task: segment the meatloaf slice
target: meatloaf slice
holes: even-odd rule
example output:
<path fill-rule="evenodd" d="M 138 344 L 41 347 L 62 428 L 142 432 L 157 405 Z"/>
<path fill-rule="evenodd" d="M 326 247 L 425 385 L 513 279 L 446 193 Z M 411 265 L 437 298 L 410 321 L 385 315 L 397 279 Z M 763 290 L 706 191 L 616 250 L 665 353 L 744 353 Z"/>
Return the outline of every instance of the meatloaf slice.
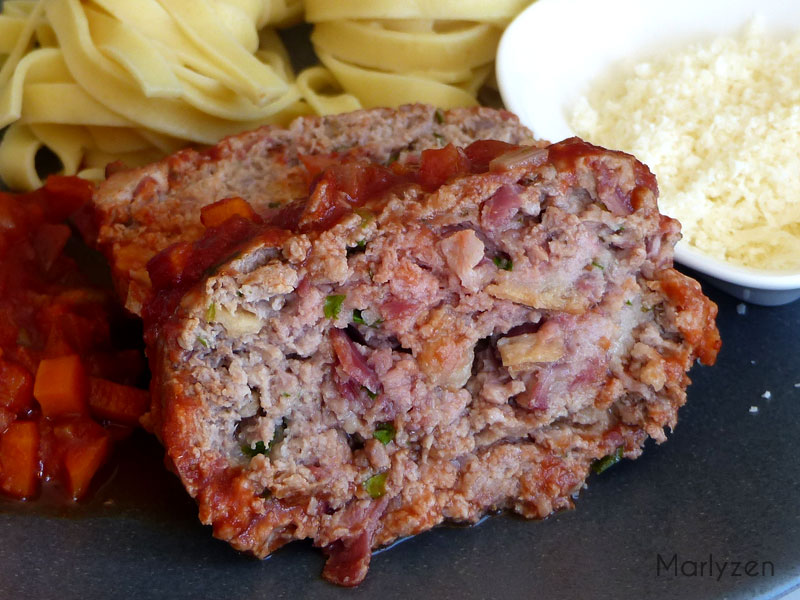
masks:
<path fill-rule="evenodd" d="M 269 126 L 228 138 L 207 151 L 186 150 L 143 168 L 116 173 L 101 185 L 94 198 L 98 230 L 96 244 L 109 260 L 118 292 L 126 307 L 135 314 L 140 314 L 143 301 L 148 297 L 151 285 L 145 265 L 152 256 L 170 244 L 199 238 L 204 232 L 198 216 L 200 207 L 223 198 L 237 196 L 245 198 L 264 217 L 287 202 L 308 196 L 308 173 L 300 159 L 305 156 L 332 153 L 361 155 L 380 163 L 404 158 L 405 154 L 452 143 L 464 146 L 477 139 L 492 138 L 515 143 L 533 143 L 532 135 L 511 113 L 487 108 L 471 108 L 440 111 L 431 106 L 416 104 L 393 109 L 379 108 L 338 115 L 298 118 L 287 129 Z"/>
<path fill-rule="evenodd" d="M 154 423 L 187 490 L 198 501 L 201 520 L 236 548 L 263 557 L 290 540 L 310 538 L 329 555 L 323 576 L 342 585 L 356 585 L 366 574 L 371 550 L 430 528 L 444 520 L 472 523 L 491 510 L 508 509 L 536 519 L 571 505 L 593 462 L 609 455 L 637 458 L 648 435 L 661 443 L 686 399 L 687 372 L 696 357 L 713 364 L 719 344 L 715 305 L 704 297 L 697 282 L 672 269 L 673 246 L 679 236 L 679 223 L 658 213 L 654 175 L 633 157 L 572 139 L 544 148 L 524 148 L 493 156 L 509 147 L 485 141 L 461 151 L 450 146 L 414 157 L 390 170 L 357 161 L 331 165 L 319 178 L 303 214 L 336 216 L 324 226 L 302 217 L 287 229 L 236 225 L 252 239 L 216 272 L 145 313 L 155 370 L 154 396 L 162 411 Z M 344 194 L 354 180 L 384 182 L 365 194 Z M 212 231 L 195 249 L 207 247 L 223 228 Z M 154 269 L 170 257 L 167 251 L 150 264 Z"/>

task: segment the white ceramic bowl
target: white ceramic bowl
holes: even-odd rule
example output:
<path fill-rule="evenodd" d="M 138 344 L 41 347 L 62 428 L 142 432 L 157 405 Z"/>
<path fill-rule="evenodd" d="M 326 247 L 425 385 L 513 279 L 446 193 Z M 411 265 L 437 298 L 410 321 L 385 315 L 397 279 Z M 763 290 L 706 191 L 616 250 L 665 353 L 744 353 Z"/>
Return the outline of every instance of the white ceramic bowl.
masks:
<path fill-rule="evenodd" d="M 800 3 L 796 0 L 590 0 L 538 0 L 518 16 L 507 29 L 499 46 L 496 65 L 498 81 L 505 105 L 541 138 L 556 141 L 575 135 L 568 123 L 569 114 L 576 100 L 586 92 L 591 81 L 615 63 L 626 58 L 651 55 L 655 52 L 737 31 L 756 16 L 762 17 L 769 32 L 787 34 L 800 29 Z M 711 283 L 742 300 L 763 305 L 785 304 L 800 298 L 800 272 L 776 272 L 734 266 L 712 258 L 681 242 L 676 247 L 676 260 L 706 276 Z"/>

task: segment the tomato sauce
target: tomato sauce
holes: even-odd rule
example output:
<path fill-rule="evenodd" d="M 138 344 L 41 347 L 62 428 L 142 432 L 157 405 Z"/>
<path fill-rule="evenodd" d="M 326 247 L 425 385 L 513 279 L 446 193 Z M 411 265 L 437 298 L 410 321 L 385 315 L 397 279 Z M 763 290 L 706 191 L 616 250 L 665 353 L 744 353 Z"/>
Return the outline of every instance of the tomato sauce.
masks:
<path fill-rule="evenodd" d="M 139 333 L 115 303 L 110 283 L 97 282 L 73 257 L 77 251 L 89 252 L 73 233 L 88 224 L 81 210 L 90 201 L 93 185 L 75 177 L 50 176 L 43 188 L 27 194 L 0 193 L 0 380 L 0 494 L 24 500 L 37 498 L 45 485 L 67 500 L 87 497 L 96 471 L 107 461 L 114 442 L 127 436 L 138 424 L 138 418 L 148 409 L 150 395 L 141 387 L 148 379 Z"/>

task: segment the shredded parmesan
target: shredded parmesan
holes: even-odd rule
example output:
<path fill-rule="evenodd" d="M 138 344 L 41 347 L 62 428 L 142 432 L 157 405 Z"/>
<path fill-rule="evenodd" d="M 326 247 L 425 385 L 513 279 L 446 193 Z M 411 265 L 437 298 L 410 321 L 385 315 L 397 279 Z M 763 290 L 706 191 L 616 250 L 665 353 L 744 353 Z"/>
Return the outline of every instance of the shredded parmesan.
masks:
<path fill-rule="evenodd" d="M 572 125 L 578 134 L 595 143 L 628 151 L 649 165 L 658 177 L 661 190 L 660 207 L 667 214 L 682 221 L 684 236 L 692 246 L 707 254 L 735 264 L 773 270 L 795 270 L 800 268 L 800 67 L 800 34 L 787 41 L 766 35 L 762 23 L 756 19 L 738 36 L 717 38 L 709 43 L 697 44 L 617 71 L 598 83 L 575 106 Z"/>

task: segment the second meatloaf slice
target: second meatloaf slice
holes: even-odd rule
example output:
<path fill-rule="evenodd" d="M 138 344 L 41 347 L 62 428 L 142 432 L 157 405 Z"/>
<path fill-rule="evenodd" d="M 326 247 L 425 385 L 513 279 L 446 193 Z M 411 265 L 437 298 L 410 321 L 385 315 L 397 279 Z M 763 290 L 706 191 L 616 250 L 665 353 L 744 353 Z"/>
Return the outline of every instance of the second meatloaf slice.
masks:
<path fill-rule="evenodd" d="M 466 145 L 478 139 L 493 138 L 514 143 L 532 143 L 532 135 L 510 112 L 483 108 L 464 108 L 440 111 L 429 105 L 415 104 L 392 109 L 379 108 L 321 117 L 301 117 L 285 128 L 270 126 L 227 138 L 212 148 L 202 151 L 188 149 L 146 167 L 116 173 L 101 185 L 93 199 L 99 230 L 96 243 L 109 260 L 117 290 L 126 308 L 138 315 L 150 292 L 151 285 L 145 265 L 153 255 L 173 243 L 196 240 L 204 232 L 199 217 L 202 206 L 227 197 L 238 196 L 246 198 L 263 217 L 289 202 L 307 196 L 309 182 L 302 158 L 331 153 L 356 154 L 381 163 L 404 159 L 406 154 L 451 143 Z"/>
<path fill-rule="evenodd" d="M 329 554 L 325 577 L 352 586 L 365 577 L 371 550 L 445 521 L 474 522 L 489 510 L 510 509 L 528 517 L 541 517 L 570 505 L 594 461 L 608 455 L 637 457 L 647 436 L 662 442 L 686 399 L 687 371 L 697 357 L 712 364 L 719 344 L 714 321 L 716 307 L 703 296 L 697 283 L 672 269 L 672 248 L 679 235 L 678 222 L 658 214 L 654 176 L 631 156 L 599 149 L 574 139 L 545 148 L 513 149 L 491 142 L 427 152 L 392 169 L 357 161 L 329 165 L 321 174 L 300 218 L 281 220 L 285 229 L 237 224 L 252 239 L 220 269 L 177 294 L 167 289 L 145 314 L 156 377 L 154 423 L 183 482 L 217 536 L 262 558 L 289 540 L 310 538 Z M 221 226 L 193 248 L 199 261 L 225 228 Z M 151 264 L 153 274 L 173 262 L 168 251 Z"/>

